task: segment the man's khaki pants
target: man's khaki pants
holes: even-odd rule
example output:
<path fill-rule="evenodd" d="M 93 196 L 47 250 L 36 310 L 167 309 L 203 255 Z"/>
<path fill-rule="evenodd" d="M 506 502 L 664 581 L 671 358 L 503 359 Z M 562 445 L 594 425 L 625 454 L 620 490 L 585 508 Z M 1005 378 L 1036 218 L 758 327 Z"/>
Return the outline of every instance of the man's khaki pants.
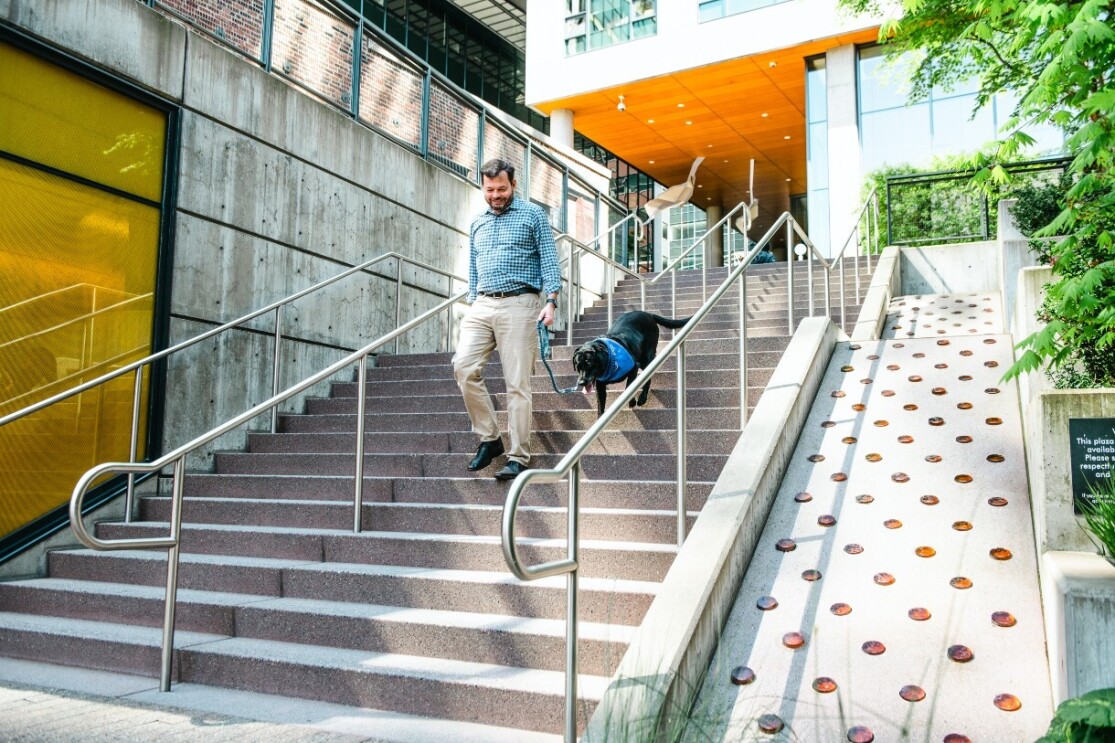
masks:
<path fill-rule="evenodd" d="M 532 418 L 532 401 L 530 383 L 534 362 L 538 355 L 537 322 L 541 307 L 541 297 L 535 294 L 524 294 L 514 297 L 498 298 L 478 296 L 461 323 L 458 347 L 453 360 L 454 374 L 462 393 L 474 432 L 480 436 L 481 441 L 490 441 L 501 437 L 495 410 L 482 375 L 483 369 L 494 349 L 499 351 L 505 381 L 510 441 L 508 458 L 527 466 L 530 458 L 528 447 Z"/>

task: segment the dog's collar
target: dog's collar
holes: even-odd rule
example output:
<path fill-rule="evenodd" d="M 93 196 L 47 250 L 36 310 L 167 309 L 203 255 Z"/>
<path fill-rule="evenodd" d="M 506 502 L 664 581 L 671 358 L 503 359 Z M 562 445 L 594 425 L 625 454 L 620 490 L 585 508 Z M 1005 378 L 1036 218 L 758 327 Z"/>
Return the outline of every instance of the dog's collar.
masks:
<path fill-rule="evenodd" d="M 605 372 L 596 380 L 600 383 L 614 383 L 626 377 L 636 366 L 635 362 L 629 351 L 621 344 L 611 338 L 603 337 L 598 339 L 608 348 L 608 366 Z"/>

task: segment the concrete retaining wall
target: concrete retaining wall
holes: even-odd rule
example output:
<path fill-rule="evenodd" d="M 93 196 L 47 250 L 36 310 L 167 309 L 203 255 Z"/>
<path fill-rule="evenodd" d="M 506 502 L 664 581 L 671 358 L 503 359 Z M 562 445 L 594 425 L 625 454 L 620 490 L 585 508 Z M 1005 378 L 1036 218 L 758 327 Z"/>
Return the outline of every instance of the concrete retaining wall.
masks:
<path fill-rule="evenodd" d="M 999 291 L 999 283 L 996 244 L 992 241 L 955 244 L 901 248 L 901 295 L 910 295 Z"/>

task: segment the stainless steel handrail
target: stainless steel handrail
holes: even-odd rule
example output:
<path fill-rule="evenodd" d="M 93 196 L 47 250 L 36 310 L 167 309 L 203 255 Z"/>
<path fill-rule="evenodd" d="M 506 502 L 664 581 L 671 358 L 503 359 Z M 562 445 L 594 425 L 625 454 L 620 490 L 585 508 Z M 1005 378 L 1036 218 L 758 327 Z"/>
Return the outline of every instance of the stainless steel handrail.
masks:
<path fill-rule="evenodd" d="M 872 214 L 868 214 L 866 225 L 869 248 L 866 253 L 866 269 L 871 272 L 871 249 L 878 238 L 878 228 L 877 221 L 878 207 L 876 189 L 872 189 L 861 206 L 848 236 L 835 256 L 827 260 L 808 236 L 796 222 L 787 227 L 786 237 L 788 257 L 792 268 L 792 235 L 796 233 L 801 239 L 807 250 L 810 313 L 812 314 L 814 301 L 813 264 L 815 259 L 825 270 L 825 313 L 829 313 L 831 304 L 830 291 L 831 277 L 834 267 L 838 270 L 840 295 L 840 328 L 846 331 L 845 267 L 844 254 L 855 237 L 857 246 L 861 223 L 869 206 L 874 206 L 874 229 L 872 225 Z M 862 301 L 861 280 L 859 266 L 859 250 L 853 252 L 854 258 L 855 286 L 857 303 Z M 789 328 L 792 333 L 794 326 L 794 308 L 792 300 L 789 307 Z M 791 267 L 788 280 L 791 293 L 793 288 L 793 272 Z"/>
<path fill-rule="evenodd" d="M 161 691 L 169 691 L 176 601 L 178 560 L 180 544 L 186 457 L 194 451 L 266 412 L 274 410 L 285 401 L 338 373 L 355 362 L 359 364 L 358 406 L 354 487 L 354 524 L 356 533 L 360 531 L 363 481 L 364 400 L 367 357 L 373 351 L 447 310 L 466 297 L 467 292 L 460 292 L 419 316 L 309 377 L 151 462 L 108 462 L 95 466 L 81 476 L 74 488 L 69 507 L 70 524 L 81 544 L 96 550 L 169 549 L 160 676 Z M 134 538 L 102 540 L 89 533 L 81 517 L 85 495 L 95 481 L 107 475 L 124 474 L 131 476 L 158 472 L 168 466 L 172 467 L 172 495 L 169 536 L 152 538 Z"/>
<path fill-rule="evenodd" d="M 676 380 L 678 403 L 677 476 L 676 480 L 678 547 L 684 543 L 686 514 L 685 497 L 687 482 L 685 466 L 687 443 L 685 404 L 686 373 L 685 356 L 685 340 L 735 282 L 739 280 L 740 390 L 741 430 L 746 423 L 747 392 L 746 335 L 746 270 L 760 250 L 768 244 L 783 225 L 794 227 L 793 215 L 788 212 L 782 214 L 724 281 L 692 316 L 666 347 L 641 374 L 636 383 L 626 388 L 563 458 L 551 469 L 529 469 L 515 479 L 505 501 L 502 520 L 502 548 L 505 559 L 512 573 L 522 580 L 531 580 L 563 574 L 567 575 L 566 701 L 564 727 L 566 743 L 576 741 L 577 655 L 577 581 L 579 542 L 579 500 L 582 456 L 614 419 L 639 392 L 644 382 L 657 373 L 668 358 L 677 353 Z M 519 557 L 515 539 L 516 514 L 524 491 L 531 483 L 557 483 L 566 476 L 569 480 L 567 549 L 565 558 L 533 566 L 524 565 Z"/>
<path fill-rule="evenodd" d="M 399 320 L 401 308 L 402 267 L 404 263 L 424 269 L 450 279 L 450 294 L 453 281 L 465 281 L 465 279 L 442 269 L 392 251 L 380 255 L 248 314 L 117 369 L 14 412 L 0 417 L 0 427 L 131 372 L 135 372 L 131 437 L 132 445 L 131 458 L 134 463 L 136 452 L 143 369 L 155 362 L 270 312 L 275 311 L 273 364 L 272 369 L 272 395 L 277 394 L 279 386 L 279 372 L 282 334 L 281 330 L 282 312 L 286 305 L 356 273 L 362 272 L 383 261 L 392 259 L 396 261 L 395 317 Z M 129 476 L 126 494 L 125 521 L 131 522 L 134 497 L 134 478 Z M 447 348 L 451 345 L 453 317 L 450 309 L 447 322 Z M 271 433 L 276 432 L 277 409 L 271 415 Z"/>

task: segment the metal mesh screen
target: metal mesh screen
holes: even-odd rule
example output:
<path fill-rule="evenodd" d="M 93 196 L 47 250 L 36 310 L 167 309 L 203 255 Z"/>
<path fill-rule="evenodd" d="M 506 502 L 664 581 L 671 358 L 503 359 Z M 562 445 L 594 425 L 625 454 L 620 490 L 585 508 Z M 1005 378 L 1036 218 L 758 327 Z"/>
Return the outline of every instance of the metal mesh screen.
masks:
<path fill-rule="evenodd" d="M 475 180 L 478 168 L 477 157 L 478 153 L 480 116 L 477 110 L 469 106 L 443 86 L 435 82 L 431 87 L 430 98 L 428 158 L 469 180 Z"/>
<path fill-rule="evenodd" d="M 157 6 L 181 17 L 196 27 L 208 32 L 233 47 L 257 60 L 261 60 L 264 18 L 264 0 L 159 0 Z"/>
<path fill-rule="evenodd" d="M 423 75 L 387 48 L 377 43 L 371 35 L 365 33 L 362 39 L 361 74 L 359 118 L 363 121 L 399 140 L 416 148 L 420 146 L 422 125 L 421 116 L 422 105 Z"/>
<path fill-rule="evenodd" d="M 275 0 L 272 51 L 272 68 L 332 102 L 347 108 L 351 105 L 353 54 L 355 27 L 351 21 L 327 11 L 315 3 L 301 2 L 297 0 Z"/>

